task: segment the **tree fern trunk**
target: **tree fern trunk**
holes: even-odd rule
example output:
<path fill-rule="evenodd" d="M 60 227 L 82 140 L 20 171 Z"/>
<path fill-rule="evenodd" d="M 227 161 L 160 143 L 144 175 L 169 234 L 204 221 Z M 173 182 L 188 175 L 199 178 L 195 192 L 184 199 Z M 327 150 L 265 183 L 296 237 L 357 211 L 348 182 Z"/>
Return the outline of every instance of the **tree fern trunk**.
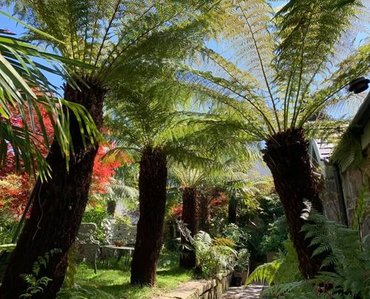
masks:
<path fill-rule="evenodd" d="M 233 195 L 231 195 L 229 199 L 228 212 L 228 223 L 232 223 L 236 224 L 237 218 L 237 202 L 238 204 L 237 198 Z"/>
<path fill-rule="evenodd" d="M 182 190 L 183 207 L 182 214 L 182 219 L 185 224 L 190 231 L 193 237 L 198 231 L 198 201 L 197 192 L 196 188 L 187 187 Z M 185 238 L 181 235 L 182 251 L 180 257 L 180 267 L 187 269 L 191 269 L 195 268 L 196 264 L 196 259 L 195 252 L 185 247 L 187 244 L 189 247 Z"/>
<path fill-rule="evenodd" d="M 305 208 L 304 201 L 309 201 L 316 210 L 322 214 L 323 208 L 319 195 L 319 184 L 318 179 L 314 177 L 311 167 L 308 151 L 308 141 L 306 140 L 302 129 L 294 129 L 279 133 L 271 137 L 267 142 L 264 152 L 264 159 L 272 173 L 276 190 L 283 205 L 293 243 L 298 255 L 300 271 L 305 278 L 312 278 L 319 270 L 323 257 L 321 256 L 312 257 L 312 253 L 315 248 L 309 246 L 310 240 L 305 239 L 305 234 L 300 230 L 306 221 L 301 218 L 302 210 Z"/>
<path fill-rule="evenodd" d="M 52 279 L 43 291 L 32 297 L 50 299 L 55 297 L 63 282 L 67 265 L 68 250 L 75 240 L 87 202 L 94 160 L 98 146 L 87 143 L 86 149 L 83 145 L 78 123 L 75 117 L 71 113 L 70 132 L 72 137 L 74 152 L 71 156 L 69 164 L 69 171 L 66 170 L 66 160 L 62 155 L 58 143 L 54 141 L 50 149 L 47 159 L 52 171 L 52 178 L 47 182 L 37 181 L 35 187 L 35 196 L 30 216 L 25 223 L 23 230 L 19 238 L 17 245 L 10 258 L 9 264 L 0 291 L 0 299 L 18 299 L 21 294 L 25 293 L 28 286 L 22 278 L 22 274 L 33 274 L 32 267 L 39 257 L 43 257 L 55 249 L 60 251 L 52 255 L 44 267 L 42 265 L 38 278 L 45 276 Z M 80 90 L 74 89 L 68 85 L 65 86 L 65 99 L 84 105 L 90 113 L 99 129 L 102 125 L 102 110 L 105 91 L 100 84 L 88 79 L 84 79 L 90 88 L 83 83 L 79 84 Z"/>
<path fill-rule="evenodd" d="M 208 192 L 201 192 L 199 195 L 199 229 L 206 232 L 209 232 L 210 228 L 210 214 L 209 197 Z"/>
<path fill-rule="evenodd" d="M 137 227 L 137 234 L 134 252 L 131 267 L 131 284 L 144 285 L 148 285 L 152 286 L 155 284 L 157 263 L 163 242 L 163 232 L 166 198 L 167 169 L 166 156 L 164 152 L 160 149 L 154 149 L 148 146 L 142 154 L 140 163 L 139 182 L 139 196 L 140 216 Z"/>

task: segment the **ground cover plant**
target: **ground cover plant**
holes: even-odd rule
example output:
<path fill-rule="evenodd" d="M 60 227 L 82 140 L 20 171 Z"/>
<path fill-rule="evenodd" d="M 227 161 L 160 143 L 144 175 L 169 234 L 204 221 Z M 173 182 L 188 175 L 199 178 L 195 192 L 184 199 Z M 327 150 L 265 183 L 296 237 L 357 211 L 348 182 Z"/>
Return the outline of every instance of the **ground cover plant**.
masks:
<path fill-rule="evenodd" d="M 370 296 L 369 279 L 368 275 L 370 254 L 368 241 L 360 238 L 358 229 L 354 229 L 348 228 L 329 220 L 315 212 L 311 212 L 308 218 L 311 221 L 302 228 L 307 237 L 312 238 L 311 244 L 317 245 L 314 256 L 330 249 L 331 254 L 324 259 L 319 272 L 316 276 L 308 280 L 303 279 L 298 270 L 298 257 L 292 246 L 291 241 L 286 243 L 286 251 L 280 255 L 280 258 L 270 263 L 263 265 L 256 269 L 249 278 L 248 284 L 254 281 L 262 281 L 271 286 L 264 293 L 269 298 L 367 298 Z M 336 272 L 331 272 L 325 271 L 325 266 L 331 264 L 334 268 Z"/>

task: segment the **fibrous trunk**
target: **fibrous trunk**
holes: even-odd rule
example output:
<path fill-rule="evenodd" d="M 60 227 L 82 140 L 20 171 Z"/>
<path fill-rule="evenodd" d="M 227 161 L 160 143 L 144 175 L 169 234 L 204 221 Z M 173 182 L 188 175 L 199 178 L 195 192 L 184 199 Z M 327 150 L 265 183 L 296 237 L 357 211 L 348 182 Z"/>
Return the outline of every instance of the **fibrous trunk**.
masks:
<path fill-rule="evenodd" d="M 157 263 L 163 242 L 163 233 L 166 198 L 166 192 L 167 172 L 166 155 L 161 149 L 157 148 L 146 147 L 143 152 L 140 162 L 139 181 L 139 203 L 140 217 L 137 226 L 137 234 L 134 252 L 131 267 L 131 284 L 144 285 L 153 286 L 155 284 Z"/>
<path fill-rule="evenodd" d="M 233 196 L 230 196 L 228 208 L 228 223 L 232 223 L 236 224 L 237 216 L 237 204 L 238 202 L 236 197 L 232 195 Z"/>
<path fill-rule="evenodd" d="M 198 231 L 198 200 L 196 188 L 189 187 L 185 187 L 182 191 L 183 206 L 182 215 L 182 220 L 190 231 L 193 237 Z M 190 250 L 190 245 L 183 235 L 181 237 L 182 251 L 180 257 L 180 267 L 187 269 L 191 269 L 195 268 L 196 264 L 196 258 L 194 250 Z"/>
<path fill-rule="evenodd" d="M 298 256 L 300 271 L 305 278 L 311 278 L 319 271 L 323 256 L 318 256 L 312 257 L 315 247 L 309 246 L 311 239 L 305 239 L 305 233 L 301 232 L 301 228 L 307 222 L 301 216 L 304 208 L 306 208 L 304 202 L 307 201 L 311 203 L 313 208 L 322 214 L 323 208 L 319 195 L 319 180 L 314 175 L 311 166 L 308 151 L 308 141 L 304 138 L 304 133 L 302 129 L 294 129 L 276 134 L 267 141 L 266 147 L 263 158 L 272 173 L 276 190 L 284 207 L 285 213 L 289 227 L 292 240 Z"/>
<path fill-rule="evenodd" d="M 199 229 L 206 232 L 209 232 L 210 228 L 210 212 L 209 197 L 208 192 L 201 192 L 199 195 L 199 206 L 200 204 L 199 211 Z"/>
<path fill-rule="evenodd" d="M 116 201 L 114 200 L 108 200 L 107 203 L 107 214 L 111 216 L 114 216 L 116 207 Z"/>
<path fill-rule="evenodd" d="M 0 291 L 0 298 L 7 299 L 18 299 L 20 295 L 26 293 L 28 285 L 22 277 L 26 274 L 31 274 L 37 279 L 44 277 L 53 279 L 40 291 L 31 298 L 43 298 L 48 299 L 55 298 L 63 282 L 67 265 L 67 255 L 69 249 L 75 240 L 87 202 L 94 160 L 97 150 L 97 145 L 89 143 L 86 137 L 87 143 L 85 148 L 81 134 L 78 122 L 71 112 L 70 114 L 70 132 L 73 143 L 73 152 L 70 157 L 69 170 L 66 169 L 66 159 L 62 154 L 58 143 L 54 140 L 51 146 L 47 159 L 52 171 L 52 178 L 45 182 L 37 180 L 33 193 L 35 197 L 29 219 L 27 219 L 18 240 L 17 245 L 11 256 Z M 102 127 L 102 110 L 105 91 L 100 84 L 86 77 L 83 83 L 76 79 L 79 89 L 73 88 L 69 85 L 65 85 L 65 99 L 84 105 L 95 121 L 98 128 Z M 44 265 L 40 264 L 40 273 L 34 273 L 33 267 L 39 258 L 45 258 L 46 262 Z"/>

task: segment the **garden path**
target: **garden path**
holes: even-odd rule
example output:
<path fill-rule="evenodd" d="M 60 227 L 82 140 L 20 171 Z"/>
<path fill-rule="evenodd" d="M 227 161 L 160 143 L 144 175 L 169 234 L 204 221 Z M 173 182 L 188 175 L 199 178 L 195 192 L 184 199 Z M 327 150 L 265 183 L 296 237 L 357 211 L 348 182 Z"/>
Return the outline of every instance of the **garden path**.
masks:
<path fill-rule="evenodd" d="M 230 287 L 227 292 L 223 294 L 222 299 L 256 299 L 260 298 L 260 294 L 262 291 L 264 287 L 264 285 L 258 284 L 252 284 L 247 287 Z"/>

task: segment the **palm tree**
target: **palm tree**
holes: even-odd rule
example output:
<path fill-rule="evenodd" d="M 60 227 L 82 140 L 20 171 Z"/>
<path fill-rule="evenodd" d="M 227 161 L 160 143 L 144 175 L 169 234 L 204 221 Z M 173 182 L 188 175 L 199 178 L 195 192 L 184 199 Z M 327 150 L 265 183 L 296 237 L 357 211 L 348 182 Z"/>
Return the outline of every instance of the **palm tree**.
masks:
<path fill-rule="evenodd" d="M 313 256 L 314 246 L 309 247 L 311 239 L 306 239 L 301 229 L 305 221 L 301 216 L 306 201 L 318 211 L 322 212 L 323 208 L 319 197 L 320 185 L 311 168 L 308 152 L 308 142 L 305 136 L 310 127 L 320 125 L 309 123 L 310 118 L 322 112 L 348 97 L 344 89 L 351 80 L 369 72 L 369 45 L 362 45 L 347 57 L 343 58 L 343 51 L 335 52 L 340 44 L 341 38 L 346 38 L 346 31 L 359 7 L 359 1 L 339 1 L 325 0 L 303 1 L 289 1 L 277 14 L 267 1 L 256 0 L 254 1 L 234 1 L 233 15 L 227 24 L 223 36 L 229 38 L 234 58 L 230 61 L 207 46 L 203 47 L 202 51 L 208 58 L 208 64 L 201 70 L 184 69 L 184 78 L 194 89 L 198 89 L 201 94 L 210 96 L 223 106 L 218 112 L 226 120 L 219 130 L 227 129 L 227 123 L 233 121 L 230 130 L 235 130 L 235 121 L 240 123 L 240 129 L 249 131 L 256 139 L 264 142 L 263 158 L 273 175 L 275 188 L 281 199 L 289 225 L 293 243 L 298 254 L 300 270 L 305 278 L 313 277 L 320 268 L 322 259 L 326 254 Z"/>
<path fill-rule="evenodd" d="M 103 126 L 103 102 L 109 88 L 118 78 L 128 82 L 135 82 L 145 74 L 145 81 L 139 81 L 143 84 L 150 80 L 152 66 L 166 68 L 166 59 L 174 53 L 186 54 L 204 34 L 211 19 L 211 12 L 204 18 L 202 13 L 214 7 L 212 1 L 168 1 L 164 4 L 157 1 L 128 1 L 118 0 L 104 1 L 100 0 L 78 1 L 72 0 L 34 1 L 23 0 L 15 2 L 15 11 L 36 27 L 54 36 L 63 43 L 45 37 L 33 32 L 29 33 L 29 39 L 41 41 L 55 48 L 65 58 L 77 59 L 93 66 L 89 68 L 77 66 L 71 68 L 72 78 L 64 86 L 64 99 L 83 105 L 90 114 L 99 129 Z M 55 140 L 52 145 L 47 160 L 51 169 L 52 179 L 45 183 L 37 181 L 32 194 L 39 204 L 34 204 L 30 217 L 27 221 L 12 256 L 0 291 L 0 295 L 7 298 L 17 298 L 28 287 L 20 275 L 32 272 L 32 265 L 37 259 L 55 248 L 60 250 L 50 257 L 48 265 L 38 274 L 53 279 L 44 289 L 39 298 L 54 298 L 63 281 L 67 264 L 67 253 L 76 236 L 88 198 L 94 158 L 97 151 L 97 144 L 84 134 L 81 136 L 79 126 L 80 118 L 71 117 L 68 133 L 73 141 L 73 151 L 68 162 L 61 153 L 60 144 Z M 158 154 L 158 160 L 163 160 L 160 154 L 147 148 L 149 160 Z"/>

